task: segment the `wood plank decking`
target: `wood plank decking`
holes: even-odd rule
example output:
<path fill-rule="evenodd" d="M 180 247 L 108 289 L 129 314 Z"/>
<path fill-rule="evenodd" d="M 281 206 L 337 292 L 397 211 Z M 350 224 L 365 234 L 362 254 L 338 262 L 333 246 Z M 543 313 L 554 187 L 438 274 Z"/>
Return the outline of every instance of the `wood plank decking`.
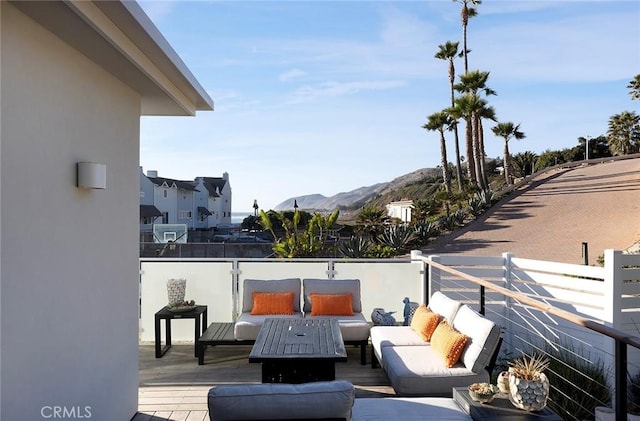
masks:
<path fill-rule="evenodd" d="M 209 421 L 206 398 L 209 388 L 216 384 L 259 383 L 261 378 L 261 365 L 248 363 L 248 358 L 252 345 L 221 345 L 206 348 L 203 365 L 198 365 L 198 360 L 193 355 L 193 345 L 174 345 L 162 358 L 156 359 L 154 345 L 140 345 L 139 364 L 139 376 L 140 380 L 138 413 L 131 421 Z M 356 397 L 381 397 L 395 395 L 385 374 L 380 368 L 372 369 L 370 364 L 360 365 L 360 349 L 355 346 L 347 346 L 348 359 L 347 363 L 336 363 L 336 378 L 351 381 L 356 388 Z"/>

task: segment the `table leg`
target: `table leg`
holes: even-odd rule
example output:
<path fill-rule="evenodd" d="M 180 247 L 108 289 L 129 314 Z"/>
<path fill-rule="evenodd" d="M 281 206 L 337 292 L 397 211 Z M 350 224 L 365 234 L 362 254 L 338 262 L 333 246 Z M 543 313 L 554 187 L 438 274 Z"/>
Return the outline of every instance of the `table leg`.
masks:
<path fill-rule="evenodd" d="M 154 328 L 155 332 L 155 354 L 156 358 L 161 358 L 168 350 L 171 346 L 171 326 L 170 319 L 165 319 L 165 324 L 166 336 L 164 348 L 161 343 L 161 321 L 160 317 L 155 317 L 155 324 Z"/>
<path fill-rule="evenodd" d="M 195 317 L 195 326 L 194 347 L 194 355 L 197 359 L 199 357 L 198 346 L 199 338 L 202 332 L 201 331 L 200 320 L 200 316 Z"/>
<path fill-rule="evenodd" d="M 155 336 L 155 357 L 159 359 L 162 355 L 161 348 L 161 341 L 160 322 L 160 318 L 157 316 L 155 316 L 154 330 Z"/>

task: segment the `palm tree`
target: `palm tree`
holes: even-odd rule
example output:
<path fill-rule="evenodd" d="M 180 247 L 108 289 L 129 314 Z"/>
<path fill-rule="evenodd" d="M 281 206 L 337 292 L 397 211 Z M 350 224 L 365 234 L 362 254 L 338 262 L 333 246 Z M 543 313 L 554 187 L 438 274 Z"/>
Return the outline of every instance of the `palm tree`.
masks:
<path fill-rule="evenodd" d="M 640 117 L 634 112 L 625 111 L 621 113 L 611 116 L 609 121 L 607 134 L 609 142 L 609 146 L 612 153 L 622 155 L 637 152 L 640 147 Z"/>
<path fill-rule="evenodd" d="M 435 54 L 435 58 L 448 61 L 448 71 L 450 86 L 450 106 L 454 107 L 454 93 L 455 71 L 454 58 L 459 54 L 458 49 L 459 43 L 448 41 L 443 45 L 439 45 L 439 51 Z M 458 186 L 458 190 L 462 192 L 462 173 L 460 155 L 459 138 L 457 122 L 453 125 L 455 151 L 456 157 L 456 174 Z"/>
<path fill-rule="evenodd" d="M 422 126 L 425 129 L 431 131 L 438 131 L 440 135 L 441 162 L 443 174 L 443 178 L 446 192 L 449 194 L 451 193 L 451 180 L 450 173 L 448 170 L 448 163 L 446 149 L 446 143 L 444 134 L 444 130 L 452 130 L 455 125 L 455 121 L 447 111 L 440 111 L 428 116 L 428 120 L 426 124 Z"/>
<path fill-rule="evenodd" d="M 517 141 L 526 137 L 524 133 L 520 131 L 520 124 L 514 126 L 513 122 L 503 122 L 498 124 L 492 128 L 493 133 L 497 136 L 504 138 L 504 155 L 503 162 L 505 178 L 508 185 L 512 184 L 510 169 L 511 161 L 508 143 L 513 136 Z"/>
<path fill-rule="evenodd" d="M 516 154 L 512 157 L 512 161 L 514 173 L 514 176 L 521 177 L 526 177 L 526 176 L 534 173 L 535 167 L 535 163 L 538 157 L 534 152 L 528 151 Z"/>
<path fill-rule="evenodd" d="M 463 31 L 463 48 L 462 52 L 464 60 L 464 65 L 465 73 L 468 72 L 468 62 L 467 55 L 468 51 L 467 44 L 467 29 L 469 18 L 477 16 L 477 11 L 475 7 L 469 7 L 469 5 L 476 6 L 481 4 L 481 0 L 452 0 L 462 4 L 461 15 L 461 19 Z"/>
<path fill-rule="evenodd" d="M 471 120 L 466 120 L 467 128 L 467 161 L 468 168 L 475 167 L 475 180 L 479 187 L 486 188 L 487 182 L 487 176 L 484 163 L 484 138 L 482 121 L 478 117 L 495 120 L 495 112 L 492 107 L 486 108 L 486 100 L 483 105 L 477 108 L 477 111 L 485 113 L 484 117 L 474 115 L 470 116 Z M 459 76 L 460 82 L 453 86 L 457 91 L 479 97 L 479 93 L 483 93 L 487 96 L 492 95 L 497 95 L 495 91 L 486 85 L 489 76 L 489 72 L 483 72 L 475 70 Z M 469 124 L 473 126 L 469 131 Z"/>
<path fill-rule="evenodd" d="M 363 208 L 357 216 L 357 230 L 368 237 L 371 241 L 378 242 L 378 237 L 382 232 L 385 224 L 388 218 L 383 211 L 372 207 L 366 207 L 368 208 Z"/>
<path fill-rule="evenodd" d="M 632 100 L 640 100 L 640 74 L 637 74 L 632 81 L 629 82 L 629 85 L 627 85 L 627 88 L 630 89 L 630 94 L 632 98 Z"/>
<path fill-rule="evenodd" d="M 467 175 L 472 184 L 477 184 L 477 175 L 475 169 L 475 162 L 473 152 L 473 143 L 472 120 L 472 113 L 468 105 L 468 101 L 464 96 L 454 99 L 454 105 L 448 111 L 451 116 L 456 120 L 463 119 L 465 120 L 465 137 L 466 157 Z"/>

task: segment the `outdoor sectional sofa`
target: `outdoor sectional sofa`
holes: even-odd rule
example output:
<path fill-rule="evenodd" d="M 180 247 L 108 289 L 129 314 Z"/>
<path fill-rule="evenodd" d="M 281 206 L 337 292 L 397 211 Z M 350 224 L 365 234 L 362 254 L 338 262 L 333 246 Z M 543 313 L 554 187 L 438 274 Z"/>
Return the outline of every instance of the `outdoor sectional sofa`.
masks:
<path fill-rule="evenodd" d="M 437 397 L 407 398 L 397 397 L 375 398 L 355 398 L 355 388 L 350 382 L 342 380 L 293 384 L 272 383 L 268 384 L 222 385 L 211 388 L 208 394 L 208 408 L 211 421 L 262 420 L 305 420 L 384 421 L 399 419 L 406 421 L 438 420 L 443 421 L 471 421 L 471 417 L 464 412 L 453 399 Z"/>
<path fill-rule="evenodd" d="M 345 344 L 361 346 L 361 363 L 366 365 L 366 348 L 369 338 L 370 326 L 362 312 L 360 281 L 356 279 L 335 280 L 319 279 L 305 279 L 291 278 L 289 279 L 268 280 L 246 279 L 243 284 L 242 310 L 234 325 L 234 335 L 236 340 L 243 341 L 255 340 L 261 327 L 266 319 L 275 317 L 296 318 L 308 318 L 319 317 L 337 320 Z M 251 314 L 254 307 L 254 293 L 288 293 L 293 291 L 293 314 Z M 350 314 L 314 316 L 312 294 L 343 296 L 351 294 Z"/>
<path fill-rule="evenodd" d="M 451 397 L 453 387 L 466 387 L 475 382 L 489 382 L 491 369 L 497 355 L 501 342 L 501 330 L 499 326 L 475 311 L 468 306 L 452 299 L 440 292 L 435 292 L 429 300 L 429 309 L 459 333 L 467 336 L 467 340 L 459 359 L 452 367 L 448 367 L 440 352 L 436 349 L 410 326 L 375 326 L 371 328 L 372 358 L 372 367 L 376 367 L 379 362 L 386 373 L 396 394 L 403 396 L 438 396 Z"/>

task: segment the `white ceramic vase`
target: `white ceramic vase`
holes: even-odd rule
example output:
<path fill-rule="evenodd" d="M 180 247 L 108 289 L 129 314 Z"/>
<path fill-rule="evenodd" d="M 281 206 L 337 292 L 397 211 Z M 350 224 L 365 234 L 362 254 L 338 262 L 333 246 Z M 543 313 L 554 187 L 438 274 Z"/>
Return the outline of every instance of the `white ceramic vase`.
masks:
<path fill-rule="evenodd" d="M 186 289 L 186 279 L 168 279 L 167 283 L 168 303 L 169 307 L 173 307 L 184 302 Z"/>
<path fill-rule="evenodd" d="M 529 381 L 516 376 L 512 373 L 509 374 L 509 399 L 514 406 L 525 411 L 537 411 L 541 410 L 545 407 L 549 392 L 549 382 L 545 374 L 541 372 L 539 381 Z"/>

